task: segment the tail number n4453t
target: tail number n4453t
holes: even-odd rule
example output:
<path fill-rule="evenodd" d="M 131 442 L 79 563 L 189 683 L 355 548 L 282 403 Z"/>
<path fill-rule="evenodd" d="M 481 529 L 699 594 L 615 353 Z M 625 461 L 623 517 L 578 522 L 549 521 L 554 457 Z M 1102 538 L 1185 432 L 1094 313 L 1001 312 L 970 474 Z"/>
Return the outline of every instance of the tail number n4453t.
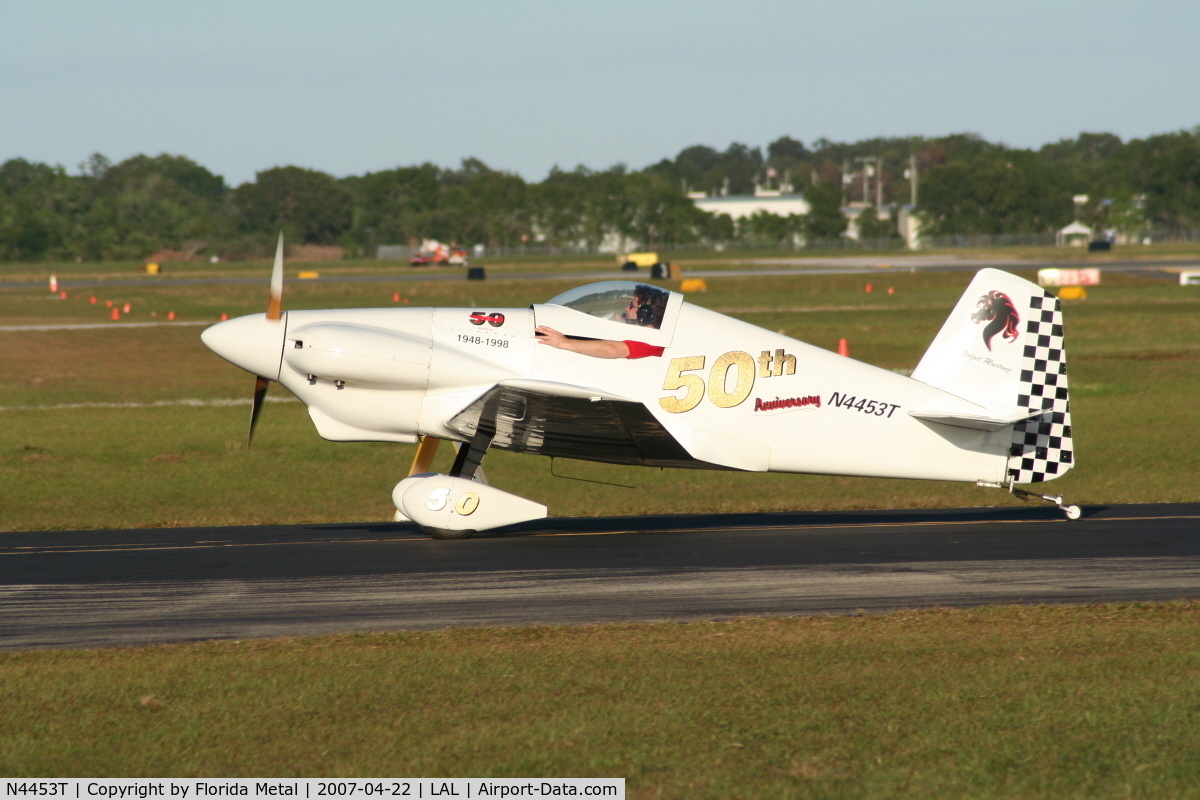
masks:
<path fill-rule="evenodd" d="M 848 396 L 835 391 L 830 398 L 829 405 L 850 410 L 855 410 L 866 414 L 890 418 L 899 405 L 874 400 L 860 399 L 855 396 Z"/>

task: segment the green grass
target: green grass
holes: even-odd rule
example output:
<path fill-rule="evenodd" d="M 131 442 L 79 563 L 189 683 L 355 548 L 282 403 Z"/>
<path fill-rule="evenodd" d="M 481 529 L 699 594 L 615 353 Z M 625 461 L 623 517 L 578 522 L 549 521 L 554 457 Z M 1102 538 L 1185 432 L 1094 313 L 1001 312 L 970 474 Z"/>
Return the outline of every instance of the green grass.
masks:
<path fill-rule="evenodd" d="M 0 774 L 8 776 L 517 776 L 625 777 L 632 798 L 929 798 L 1179 798 L 1200 796 L 1200 757 L 1195 738 L 1200 719 L 1200 603 L 943 610 L 864 617 L 765 618 L 712 623 L 620 625 L 332 636 L 313 639 L 207 643 L 98 651 L 46 651 L 0 655 Z"/>
<path fill-rule="evenodd" d="M 267 406 L 252 451 L 243 447 L 248 406 L 43 409 L 69 403 L 144 403 L 250 397 L 252 379 L 202 347 L 198 326 L 127 328 L 113 322 L 110 330 L 0 332 L 7 368 L 0 376 L 0 407 L 27 409 L 0 411 L 0 530 L 377 520 L 391 518 L 390 488 L 407 472 L 412 446 L 328 443 L 318 438 L 299 403 Z M 1065 310 L 1078 467 L 1047 487 L 1081 504 L 1193 501 L 1200 497 L 1194 477 L 1200 468 L 1200 291 L 1151 280 L 1117 276 L 1082 301 L 1067 301 Z M 559 474 L 635 486 L 626 489 L 554 478 L 548 459 L 495 452 L 487 457 L 488 476 L 499 487 L 549 504 L 556 515 L 763 511 L 1000 505 L 1018 502 L 1006 494 L 963 484 L 613 467 L 580 462 L 558 462 Z M 688 299 L 831 350 L 846 337 L 854 357 L 892 370 L 914 367 L 968 281 L 965 273 L 903 273 L 879 281 L 862 275 L 708 279 L 709 291 Z M 214 319 L 222 308 L 233 316 L 261 309 L 261 286 L 145 288 L 115 298 L 133 304 L 135 321 L 174 308 L 182 319 Z M 567 279 L 535 283 L 512 281 L 418 283 L 400 287 L 413 305 L 517 307 L 552 296 L 575 283 Z M 0 314 L 29 321 L 104 322 L 106 309 L 80 300 L 42 300 L 40 292 L 0 292 Z M 348 283 L 289 286 L 289 308 L 391 306 L 391 285 Z M 441 468 L 448 467 L 449 448 L 443 448 Z M 864 293 L 867 280 L 875 281 L 876 292 Z M 288 396 L 277 386 L 271 396 Z"/>

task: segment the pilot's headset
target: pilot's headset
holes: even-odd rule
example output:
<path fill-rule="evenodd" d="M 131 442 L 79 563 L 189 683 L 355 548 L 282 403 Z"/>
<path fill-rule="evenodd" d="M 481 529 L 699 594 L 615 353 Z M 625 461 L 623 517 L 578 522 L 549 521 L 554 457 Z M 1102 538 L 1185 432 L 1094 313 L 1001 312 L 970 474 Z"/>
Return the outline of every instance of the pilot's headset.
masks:
<path fill-rule="evenodd" d="M 652 326 L 654 321 L 654 307 L 647 297 L 639 305 L 637 309 L 637 314 L 636 321 L 639 326 L 648 327 Z"/>

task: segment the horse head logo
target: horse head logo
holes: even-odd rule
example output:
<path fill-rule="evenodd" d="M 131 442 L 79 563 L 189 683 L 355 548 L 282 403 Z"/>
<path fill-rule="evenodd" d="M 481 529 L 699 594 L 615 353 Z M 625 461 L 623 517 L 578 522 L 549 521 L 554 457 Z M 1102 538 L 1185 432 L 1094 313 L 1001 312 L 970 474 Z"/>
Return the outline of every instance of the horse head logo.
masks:
<path fill-rule="evenodd" d="M 1018 334 L 1018 325 L 1020 318 L 1010 298 L 1002 292 L 992 290 L 978 299 L 976 309 L 971 318 L 975 323 L 988 322 L 982 332 L 983 340 L 987 349 L 991 351 L 991 341 L 997 333 L 1002 333 L 1003 337 L 1011 342 L 1016 341 Z"/>

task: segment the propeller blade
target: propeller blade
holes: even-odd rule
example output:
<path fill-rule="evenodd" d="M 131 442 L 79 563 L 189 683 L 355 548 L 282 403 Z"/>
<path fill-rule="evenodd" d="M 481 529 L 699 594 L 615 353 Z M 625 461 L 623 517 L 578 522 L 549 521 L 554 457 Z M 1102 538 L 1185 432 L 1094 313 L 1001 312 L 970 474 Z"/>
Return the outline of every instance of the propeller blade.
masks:
<path fill-rule="evenodd" d="M 256 426 L 270 381 L 261 377 L 256 376 L 256 380 L 247 440 L 247 447 L 251 446 Z"/>
<path fill-rule="evenodd" d="M 266 318 L 275 321 L 281 320 L 282 316 L 283 264 L 284 234 L 280 231 L 272 270 Z M 257 375 L 256 380 L 247 440 L 247 448 L 252 445 L 255 428 L 262 408 L 270 381 Z"/>
<path fill-rule="evenodd" d="M 280 231 L 275 255 L 270 284 L 270 291 L 266 317 L 274 321 L 282 318 L 283 264 L 284 236 L 282 231 Z"/>

